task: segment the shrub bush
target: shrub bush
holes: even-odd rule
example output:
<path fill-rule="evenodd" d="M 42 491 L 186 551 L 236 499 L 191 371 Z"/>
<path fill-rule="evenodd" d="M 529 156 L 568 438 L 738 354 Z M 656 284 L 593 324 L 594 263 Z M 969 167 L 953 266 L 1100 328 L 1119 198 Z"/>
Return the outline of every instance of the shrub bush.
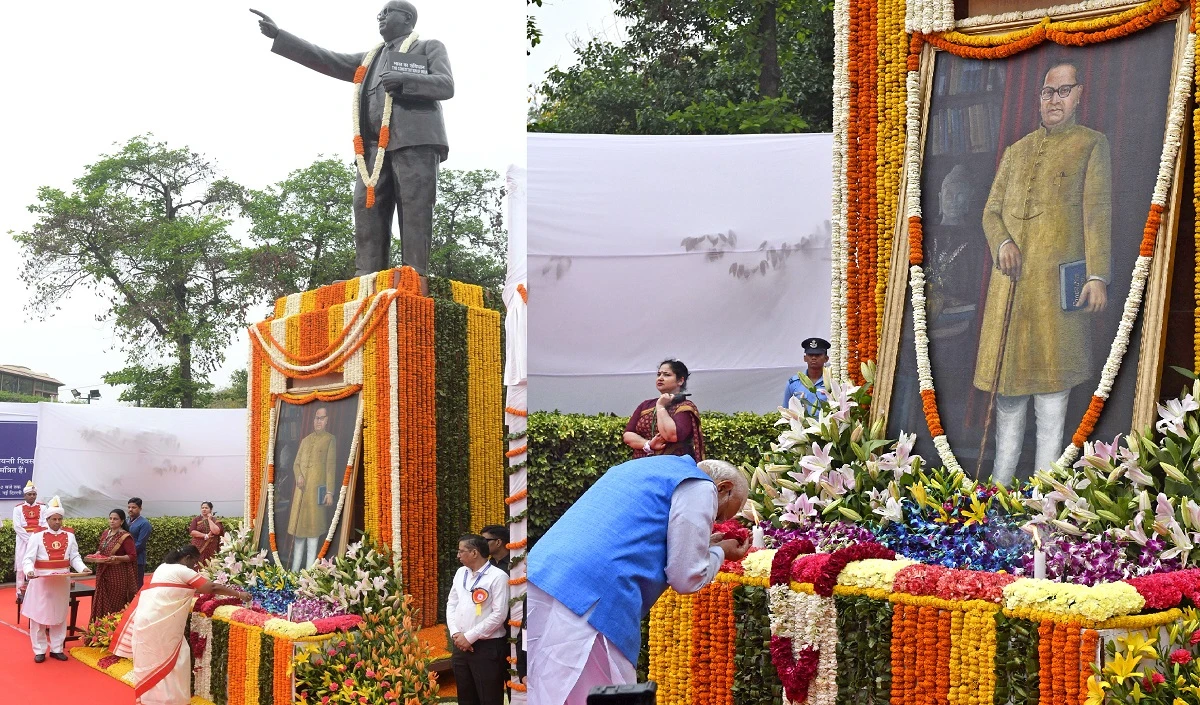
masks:
<path fill-rule="evenodd" d="M 530 414 L 528 426 L 528 484 L 530 496 L 528 520 L 529 540 L 531 547 L 571 504 L 580 496 L 609 468 L 631 459 L 631 452 L 621 439 L 628 417 L 538 412 Z M 763 453 L 778 436 L 779 431 L 774 425 L 779 417 L 778 413 L 766 414 L 701 412 L 707 457 L 726 460 L 736 465 L 757 466 Z"/>
<path fill-rule="evenodd" d="M 147 556 L 147 574 L 151 573 L 160 563 L 166 553 L 190 542 L 188 527 L 193 516 L 183 517 L 149 517 L 152 529 L 146 550 Z M 93 554 L 97 549 L 100 535 L 108 525 L 108 518 L 69 518 L 63 523 L 73 528 L 81 555 Z M 11 582 L 15 580 L 15 536 L 11 520 L 4 520 L 0 527 L 0 582 Z M 220 517 L 227 531 L 232 531 L 240 523 L 240 518 Z"/>

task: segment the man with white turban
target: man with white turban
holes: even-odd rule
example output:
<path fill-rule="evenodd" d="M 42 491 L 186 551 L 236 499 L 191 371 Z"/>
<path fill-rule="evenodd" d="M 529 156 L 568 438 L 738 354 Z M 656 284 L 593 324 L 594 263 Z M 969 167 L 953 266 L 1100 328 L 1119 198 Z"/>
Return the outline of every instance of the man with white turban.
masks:
<path fill-rule="evenodd" d="M 73 569 L 78 573 L 90 573 L 80 555 L 75 537 L 72 531 L 63 528 L 64 511 L 56 495 L 45 509 L 47 529 L 29 537 L 23 560 L 23 569 L 28 581 L 22 613 L 29 619 L 29 631 L 36 663 L 45 662 L 47 651 L 52 659 L 67 661 L 64 650 L 70 593 L 70 579 L 67 574 Z"/>
<path fill-rule="evenodd" d="M 15 507 L 13 511 L 13 526 L 16 538 L 16 546 L 14 556 L 16 579 L 17 605 L 22 603 L 26 577 L 23 570 L 23 559 L 29 536 L 38 533 L 47 528 L 45 504 L 37 502 L 37 490 L 30 479 L 24 489 L 24 501 Z"/>

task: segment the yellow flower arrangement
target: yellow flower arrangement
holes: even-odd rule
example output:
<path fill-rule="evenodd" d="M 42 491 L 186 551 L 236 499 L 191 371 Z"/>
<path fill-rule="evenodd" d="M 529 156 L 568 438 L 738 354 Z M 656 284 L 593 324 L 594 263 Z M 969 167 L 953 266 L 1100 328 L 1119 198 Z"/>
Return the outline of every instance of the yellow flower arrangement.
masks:
<path fill-rule="evenodd" d="M 656 602 L 650 612 L 649 678 L 658 684 L 657 702 L 661 705 L 688 705 L 692 651 L 692 595 L 681 595 L 668 588 Z"/>
<path fill-rule="evenodd" d="M 1099 584 L 1093 587 L 1026 578 L 1021 578 L 1006 586 L 1003 591 L 1005 607 L 1010 610 L 1027 608 L 1060 615 L 1100 622 L 1111 618 L 1139 613 L 1143 608 L 1146 602 L 1133 586 L 1123 582 Z"/>
<path fill-rule="evenodd" d="M 879 589 L 891 592 L 896 574 L 903 568 L 916 564 L 916 561 L 903 557 L 899 557 L 894 560 L 876 559 L 867 559 L 848 563 L 837 578 L 838 585 L 853 587 Z"/>
<path fill-rule="evenodd" d="M 316 628 L 311 621 L 303 622 L 291 622 L 284 619 L 273 618 L 266 620 L 262 630 L 269 636 L 292 640 L 317 634 Z"/>

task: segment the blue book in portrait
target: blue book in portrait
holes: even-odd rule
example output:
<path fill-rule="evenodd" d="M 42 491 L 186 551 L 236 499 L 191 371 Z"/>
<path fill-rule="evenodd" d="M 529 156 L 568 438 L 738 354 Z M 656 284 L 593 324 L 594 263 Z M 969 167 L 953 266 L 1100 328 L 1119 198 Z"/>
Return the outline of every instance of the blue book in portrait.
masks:
<path fill-rule="evenodd" d="M 1060 303 L 1062 310 L 1069 312 L 1079 310 L 1083 307 L 1077 303 L 1087 278 L 1085 259 L 1072 262 L 1060 264 Z"/>

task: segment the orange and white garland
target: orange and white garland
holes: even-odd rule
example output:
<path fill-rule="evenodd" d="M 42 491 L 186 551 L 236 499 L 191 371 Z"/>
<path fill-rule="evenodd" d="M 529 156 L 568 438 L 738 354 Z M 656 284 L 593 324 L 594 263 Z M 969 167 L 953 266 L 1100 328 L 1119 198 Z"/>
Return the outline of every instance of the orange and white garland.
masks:
<path fill-rule="evenodd" d="M 361 395 L 359 394 L 352 440 L 337 501 L 327 534 L 316 556 L 319 559 L 326 556 L 331 545 L 342 514 L 355 461 L 358 455 L 363 419 L 364 407 Z M 267 457 L 269 461 L 266 491 L 267 495 L 266 517 L 268 522 L 269 542 L 271 553 L 278 565 L 285 566 L 278 553 L 276 539 L 274 491 L 275 478 L 274 455 L 276 435 L 276 412 L 272 408 Z M 314 401 L 335 401 L 359 392 L 362 388 L 357 385 L 328 393 L 318 392 L 307 395 L 279 395 L 279 400 L 292 404 L 304 404 Z"/>
<path fill-rule="evenodd" d="M 378 145 L 373 166 L 369 173 L 366 162 L 364 142 L 361 134 L 360 111 L 363 84 L 370 66 L 378 53 L 386 44 L 381 43 L 365 54 L 361 65 L 356 70 L 353 80 L 355 88 L 352 110 L 353 130 L 353 140 L 358 173 L 366 188 L 366 208 L 373 207 L 375 199 L 375 188 L 381 175 L 384 158 L 390 134 L 390 120 L 393 104 L 393 98 L 390 91 L 385 91 L 385 96 Z M 399 47 L 399 52 L 406 53 L 418 39 L 418 33 L 412 32 Z"/>
<path fill-rule="evenodd" d="M 1173 179 L 1194 72 L 1195 31 L 1193 26 L 1187 36 L 1186 47 L 1174 77 L 1170 107 L 1158 174 L 1144 233 L 1119 326 L 1101 373 L 1101 378 L 1084 417 L 1058 462 L 1060 466 L 1070 466 L 1094 428 L 1126 353 L 1148 279 L 1158 233 Z M 938 414 L 930 361 L 923 262 L 920 190 L 921 161 L 920 144 L 922 90 L 919 56 L 925 37 L 914 35 L 907 79 L 906 212 L 910 241 L 910 289 L 913 312 L 915 348 L 921 397 L 929 430 L 942 461 L 951 470 L 961 469 L 942 428 Z M 1069 28 L 1078 32 L 1086 32 L 1093 23 L 1100 27 L 1106 18 L 1066 24 L 1060 29 L 1047 20 L 1036 28 L 1034 36 L 1026 29 L 1012 33 L 1013 41 L 1031 43 L 1030 38 L 1044 40 Z M 975 56 L 981 52 L 968 44 L 959 45 L 942 36 L 927 38 L 943 49 Z M 1164 2 L 1152 0 L 1139 8 L 1144 15 L 1166 11 Z M 1005 43 L 1004 37 L 989 37 L 986 44 L 999 48 Z"/>

